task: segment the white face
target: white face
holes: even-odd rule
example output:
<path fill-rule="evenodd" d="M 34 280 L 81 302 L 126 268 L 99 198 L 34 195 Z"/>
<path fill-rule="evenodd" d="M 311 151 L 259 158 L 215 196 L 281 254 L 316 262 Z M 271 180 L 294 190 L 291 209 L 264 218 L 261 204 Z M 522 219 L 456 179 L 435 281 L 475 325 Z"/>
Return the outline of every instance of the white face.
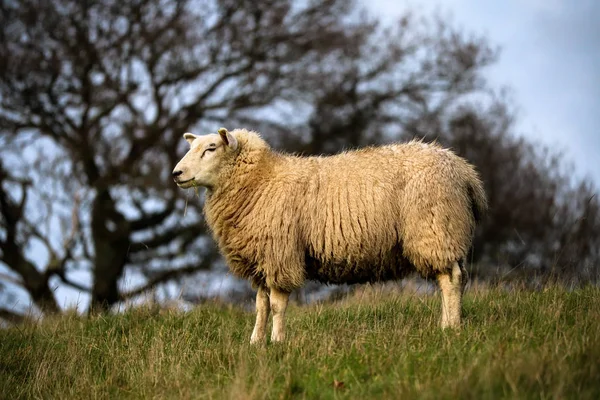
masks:
<path fill-rule="evenodd" d="M 231 150 L 237 150 L 237 142 L 234 137 L 227 133 L 213 134 L 198 136 L 188 133 L 183 135 L 190 145 L 190 149 L 173 170 L 173 178 L 177 185 L 182 188 L 188 188 L 197 186 L 212 187 L 217 183 L 218 176 L 222 162 L 225 158 L 231 156 Z"/>

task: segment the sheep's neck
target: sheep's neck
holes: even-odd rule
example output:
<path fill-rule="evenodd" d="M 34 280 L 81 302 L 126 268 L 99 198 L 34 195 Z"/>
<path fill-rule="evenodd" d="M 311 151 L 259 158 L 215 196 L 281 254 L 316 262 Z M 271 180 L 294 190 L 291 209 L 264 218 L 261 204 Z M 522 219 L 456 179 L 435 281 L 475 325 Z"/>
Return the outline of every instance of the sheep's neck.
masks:
<path fill-rule="evenodd" d="M 234 228 L 247 213 L 251 211 L 253 201 L 265 186 L 264 182 L 268 180 L 279 157 L 274 156 L 269 152 L 256 159 L 251 163 L 243 162 L 232 166 L 230 170 L 224 171 L 227 177 L 222 184 L 207 193 L 205 205 L 205 214 L 207 222 L 217 237 L 225 236 L 228 229 Z"/>

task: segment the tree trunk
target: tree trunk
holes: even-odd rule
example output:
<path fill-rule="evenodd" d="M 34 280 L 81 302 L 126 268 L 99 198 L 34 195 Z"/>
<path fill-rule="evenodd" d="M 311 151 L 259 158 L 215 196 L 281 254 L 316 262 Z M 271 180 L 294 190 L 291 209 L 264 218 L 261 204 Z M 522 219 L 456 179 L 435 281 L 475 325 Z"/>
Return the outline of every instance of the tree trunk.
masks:
<path fill-rule="evenodd" d="M 127 262 L 130 243 L 130 225 L 123 215 L 116 210 L 115 203 L 107 189 L 97 195 L 93 205 L 91 225 L 95 251 L 94 262 L 94 284 L 92 290 L 92 296 L 90 308 L 90 312 L 101 312 L 108 311 L 116 303 L 120 301 L 120 294 L 118 288 L 118 283 Z"/>
<path fill-rule="evenodd" d="M 31 262 L 24 258 L 20 248 L 9 242 L 4 250 L 4 262 L 20 275 L 24 286 L 36 306 L 45 314 L 56 314 L 61 312 L 60 308 L 57 303 L 52 289 L 48 286 L 48 275 L 40 272 Z"/>

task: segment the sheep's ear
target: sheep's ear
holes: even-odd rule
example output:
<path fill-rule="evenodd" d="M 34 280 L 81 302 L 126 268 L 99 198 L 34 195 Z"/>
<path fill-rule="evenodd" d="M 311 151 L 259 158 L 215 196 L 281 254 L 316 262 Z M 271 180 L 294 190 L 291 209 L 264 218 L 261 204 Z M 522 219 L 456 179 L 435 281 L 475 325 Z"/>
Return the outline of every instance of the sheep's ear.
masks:
<path fill-rule="evenodd" d="M 235 151 L 238 147 L 238 142 L 236 138 L 232 135 L 224 128 L 219 128 L 218 132 L 223 142 L 230 148 Z"/>
<path fill-rule="evenodd" d="M 183 138 L 191 145 L 193 141 L 197 138 L 197 136 L 193 134 L 188 132 L 189 133 L 184 133 Z"/>

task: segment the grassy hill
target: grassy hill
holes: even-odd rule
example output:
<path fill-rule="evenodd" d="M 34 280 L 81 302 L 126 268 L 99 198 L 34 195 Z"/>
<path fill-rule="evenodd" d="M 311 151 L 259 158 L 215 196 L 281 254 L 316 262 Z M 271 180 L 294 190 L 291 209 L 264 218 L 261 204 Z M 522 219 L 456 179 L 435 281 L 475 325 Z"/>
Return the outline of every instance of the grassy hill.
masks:
<path fill-rule="evenodd" d="M 561 398 L 600 399 L 600 290 L 596 288 L 569 291 L 553 288 L 542 292 L 492 290 L 481 292 L 468 292 L 465 301 L 465 325 L 460 331 L 442 331 L 438 328 L 439 296 L 383 294 L 371 289 L 337 303 L 290 308 L 288 320 L 288 341 L 285 345 L 250 346 L 248 342 L 254 315 L 237 308 L 213 304 L 203 305 L 188 313 L 139 309 L 122 314 L 87 318 L 70 315 L 0 331 L 0 394 L 5 398 L 59 398 L 63 399 L 122 398 L 269 398 L 431 398 Z"/>

